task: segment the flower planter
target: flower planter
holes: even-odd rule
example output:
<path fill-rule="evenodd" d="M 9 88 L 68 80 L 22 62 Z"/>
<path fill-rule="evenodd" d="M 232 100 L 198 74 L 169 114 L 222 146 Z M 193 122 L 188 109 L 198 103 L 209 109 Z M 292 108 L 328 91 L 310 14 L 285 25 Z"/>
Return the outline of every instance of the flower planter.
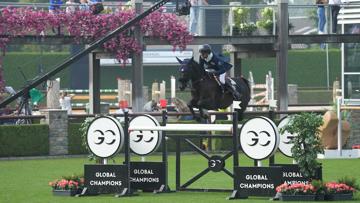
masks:
<path fill-rule="evenodd" d="M 279 199 L 282 201 L 314 201 L 316 195 L 287 195 L 281 194 Z"/>
<path fill-rule="evenodd" d="M 58 196 L 75 196 L 77 194 L 77 190 L 53 190 L 53 195 Z"/>
<path fill-rule="evenodd" d="M 316 194 L 315 199 L 317 201 L 324 201 L 325 199 L 325 194 Z"/>
<path fill-rule="evenodd" d="M 353 199 L 353 193 L 346 193 L 344 194 L 329 194 L 325 196 L 325 200 L 332 201 L 336 201 L 351 200 Z"/>

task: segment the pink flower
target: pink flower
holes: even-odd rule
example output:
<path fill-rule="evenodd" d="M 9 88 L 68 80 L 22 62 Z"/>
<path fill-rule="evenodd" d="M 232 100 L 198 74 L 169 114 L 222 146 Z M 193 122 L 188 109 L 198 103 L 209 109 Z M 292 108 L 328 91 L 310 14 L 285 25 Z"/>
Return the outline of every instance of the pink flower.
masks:
<path fill-rule="evenodd" d="M 124 10 L 110 14 L 92 15 L 91 12 L 81 11 L 70 13 L 60 12 L 55 15 L 43 10 L 37 10 L 33 8 L 18 8 L 6 7 L 1 10 L 0 21 L 0 35 L 8 35 L 9 37 L 0 39 L 0 48 L 4 53 L 11 37 L 27 35 L 40 35 L 44 33 L 47 35 L 52 34 L 52 28 L 61 27 L 62 32 L 61 34 L 73 36 L 77 42 L 84 39 L 90 43 L 123 25 L 135 16 L 134 10 Z M 155 11 L 138 23 L 142 32 L 147 36 L 156 37 L 168 42 L 172 45 L 174 50 L 178 48 L 183 51 L 193 38 L 187 30 L 186 24 L 180 20 L 175 14 L 164 13 Z M 104 50 L 115 55 L 117 59 L 125 64 L 130 56 L 134 53 L 142 52 L 142 48 L 139 44 L 133 37 L 132 33 L 134 29 L 133 27 L 103 44 Z M 0 72 L 0 85 L 3 80 Z"/>
<path fill-rule="evenodd" d="M 276 192 L 286 194 L 314 194 L 316 193 L 316 189 L 310 184 L 297 183 L 291 184 L 290 184 L 285 183 L 281 185 L 276 187 Z"/>
<path fill-rule="evenodd" d="M 80 186 L 83 187 L 83 178 L 79 178 L 78 181 L 72 180 L 68 180 L 64 179 L 60 180 L 56 180 L 52 182 L 49 182 L 49 187 L 50 185 L 53 189 L 60 190 L 78 189 Z"/>
<path fill-rule="evenodd" d="M 327 183 L 325 184 L 327 185 L 325 185 L 327 189 L 328 193 L 350 193 L 355 192 L 355 189 L 343 183 L 331 182 Z"/>

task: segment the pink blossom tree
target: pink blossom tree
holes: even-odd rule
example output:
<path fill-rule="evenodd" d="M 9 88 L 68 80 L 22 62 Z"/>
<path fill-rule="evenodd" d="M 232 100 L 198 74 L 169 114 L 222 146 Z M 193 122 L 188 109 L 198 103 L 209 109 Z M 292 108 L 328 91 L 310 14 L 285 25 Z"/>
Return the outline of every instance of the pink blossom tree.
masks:
<path fill-rule="evenodd" d="M 71 13 L 60 12 L 55 15 L 43 10 L 36 10 L 32 8 L 15 8 L 7 7 L 0 10 L 0 35 L 7 37 L 0 38 L 0 48 L 5 56 L 6 46 L 11 42 L 11 38 L 27 35 L 35 35 L 39 36 L 52 34 L 51 29 L 60 26 L 63 34 L 74 37 L 76 41 L 84 40 L 91 42 L 104 36 L 109 32 L 129 21 L 135 15 L 133 10 L 124 10 L 109 14 L 93 15 L 87 11 L 78 11 Z M 176 15 L 161 12 L 161 10 L 152 13 L 140 22 L 139 24 L 144 35 L 159 38 L 167 41 L 172 45 L 174 50 L 177 48 L 184 50 L 186 46 L 193 38 L 187 30 L 186 24 L 178 19 Z M 124 64 L 133 53 L 138 53 L 143 50 L 136 39 L 125 31 L 102 45 L 106 52 L 113 53 L 117 60 L 122 60 Z M 0 92 L 3 87 L 4 83 L 1 64 L 0 65 Z M 133 26 L 130 31 L 134 29 Z"/>

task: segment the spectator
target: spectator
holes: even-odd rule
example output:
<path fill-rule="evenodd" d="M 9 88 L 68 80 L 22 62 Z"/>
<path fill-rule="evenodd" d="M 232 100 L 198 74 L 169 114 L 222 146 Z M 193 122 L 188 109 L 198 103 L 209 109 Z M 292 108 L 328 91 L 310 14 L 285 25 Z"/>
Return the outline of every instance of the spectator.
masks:
<path fill-rule="evenodd" d="M 317 13 L 318 17 L 318 33 L 320 34 L 324 34 L 325 32 L 324 27 L 325 29 L 326 20 L 325 13 L 325 9 L 324 4 L 327 4 L 328 2 L 328 0 L 316 0 L 316 4 L 318 5 Z"/>
<path fill-rule="evenodd" d="M 90 9 L 89 10 L 89 5 L 87 0 L 80 0 L 80 3 L 79 10 L 84 11 L 89 11 Z"/>
<path fill-rule="evenodd" d="M 189 32 L 193 34 L 194 35 L 198 35 L 197 29 L 198 31 L 199 16 L 200 6 L 207 5 L 208 5 L 208 0 L 189 0 L 191 5 L 190 12 L 189 30 Z"/>
<path fill-rule="evenodd" d="M 125 4 L 123 1 L 121 8 L 120 6 L 120 10 L 128 10 L 132 8 L 132 4 L 131 0 L 127 1 Z"/>
<path fill-rule="evenodd" d="M 159 111 L 159 108 L 156 101 L 152 100 L 148 102 L 144 105 L 143 109 L 144 111 L 145 112 L 150 112 Z"/>
<path fill-rule="evenodd" d="M 74 13 L 76 11 L 77 7 L 77 4 L 79 4 L 74 1 L 76 0 L 69 0 L 65 3 L 66 5 L 66 13 Z"/>
<path fill-rule="evenodd" d="M 332 33 L 337 33 L 337 21 L 338 23 L 337 17 L 339 13 L 340 9 L 341 0 L 329 0 L 329 4 L 331 9 L 332 23 Z"/>
<path fill-rule="evenodd" d="M 104 9 L 102 2 L 102 0 L 89 0 L 89 3 L 90 9 L 94 15 L 101 13 Z"/>
<path fill-rule="evenodd" d="M 63 4 L 62 0 L 50 0 L 49 13 L 53 14 L 55 15 L 59 13 L 61 5 Z M 57 35 L 61 35 L 61 31 L 60 24 L 57 28 Z M 52 30 L 55 34 L 56 32 L 56 31 L 54 27 L 53 26 Z"/>
<path fill-rule="evenodd" d="M 49 0 L 50 5 L 49 8 L 49 12 L 53 14 L 55 14 L 59 12 L 60 8 L 63 3 L 62 0 Z"/>
<path fill-rule="evenodd" d="M 59 100 L 61 109 L 63 110 L 67 110 L 68 115 L 69 114 L 72 114 L 71 100 L 71 96 L 69 96 L 68 97 L 67 92 L 62 92 Z"/>

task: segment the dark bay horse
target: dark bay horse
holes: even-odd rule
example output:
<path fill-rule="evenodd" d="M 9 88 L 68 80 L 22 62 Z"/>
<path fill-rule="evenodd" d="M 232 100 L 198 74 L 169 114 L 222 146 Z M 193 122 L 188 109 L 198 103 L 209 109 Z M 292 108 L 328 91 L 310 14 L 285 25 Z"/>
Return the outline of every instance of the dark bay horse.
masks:
<path fill-rule="evenodd" d="M 212 110 L 223 109 L 229 107 L 233 102 L 233 96 L 231 92 L 227 91 L 223 92 L 217 81 L 213 78 L 212 74 L 208 73 L 192 58 L 190 59 L 178 60 L 181 65 L 179 70 L 180 74 L 179 80 L 180 84 L 179 88 L 182 92 L 186 88 L 189 82 L 191 82 L 191 93 L 192 97 L 188 104 L 190 110 L 196 120 L 201 120 L 195 113 L 193 109 L 194 107 L 199 109 L 200 115 L 203 118 L 207 118 L 207 114 L 205 113 L 203 109 Z M 246 79 L 242 78 L 233 78 L 232 80 L 237 84 L 236 87 L 237 91 L 241 94 L 240 101 L 240 108 L 236 106 L 238 113 L 238 118 L 240 121 L 243 117 L 243 114 L 250 100 L 250 90 L 249 83 Z"/>

